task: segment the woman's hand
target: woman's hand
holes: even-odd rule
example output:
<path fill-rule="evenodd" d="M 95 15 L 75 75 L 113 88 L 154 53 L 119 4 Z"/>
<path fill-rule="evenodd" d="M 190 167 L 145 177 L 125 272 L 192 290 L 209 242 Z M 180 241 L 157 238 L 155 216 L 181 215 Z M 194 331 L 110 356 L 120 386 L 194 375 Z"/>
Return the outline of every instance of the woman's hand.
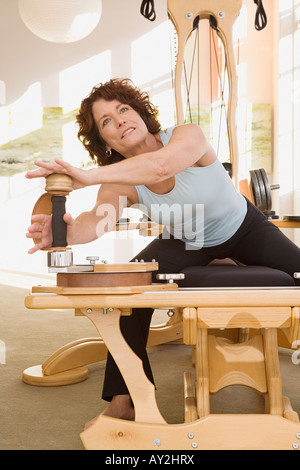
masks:
<path fill-rule="evenodd" d="M 53 239 L 52 230 L 52 216 L 43 214 L 36 214 L 31 217 L 31 225 L 28 229 L 26 236 L 27 238 L 38 239 L 39 243 L 35 244 L 27 253 L 32 254 L 39 250 L 46 248 L 51 248 Z M 64 215 L 63 219 L 67 225 L 67 241 L 71 238 L 75 228 L 75 221 L 69 213 Z"/>
<path fill-rule="evenodd" d="M 92 185 L 92 170 L 84 170 L 77 168 L 66 162 L 59 159 L 55 159 L 55 163 L 41 162 L 43 161 L 36 161 L 35 164 L 40 169 L 31 171 L 26 173 L 26 178 L 30 179 L 34 178 L 45 177 L 45 178 L 51 174 L 56 173 L 60 173 L 69 175 L 73 181 L 73 189 L 77 189 Z"/>

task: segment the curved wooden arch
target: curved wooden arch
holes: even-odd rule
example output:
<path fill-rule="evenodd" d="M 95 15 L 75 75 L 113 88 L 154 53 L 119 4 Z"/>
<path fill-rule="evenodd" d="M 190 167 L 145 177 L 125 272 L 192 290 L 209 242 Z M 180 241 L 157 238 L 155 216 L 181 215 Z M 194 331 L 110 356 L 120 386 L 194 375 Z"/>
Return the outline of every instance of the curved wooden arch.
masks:
<path fill-rule="evenodd" d="M 178 36 L 178 48 L 175 72 L 175 96 L 177 120 L 177 125 L 184 124 L 184 116 L 182 94 L 181 89 L 185 46 L 193 30 L 193 22 L 198 15 L 202 19 L 209 19 L 211 15 L 217 20 L 217 33 L 223 44 L 228 66 L 227 65 L 229 88 L 228 117 L 228 134 L 230 155 L 230 159 L 232 166 L 232 178 L 236 187 L 238 187 L 238 145 L 236 127 L 237 85 L 237 76 L 232 35 L 233 26 L 240 13 L 242 6 L 242 0 L 168 0 L 168 14 L 174 26 Z"/>

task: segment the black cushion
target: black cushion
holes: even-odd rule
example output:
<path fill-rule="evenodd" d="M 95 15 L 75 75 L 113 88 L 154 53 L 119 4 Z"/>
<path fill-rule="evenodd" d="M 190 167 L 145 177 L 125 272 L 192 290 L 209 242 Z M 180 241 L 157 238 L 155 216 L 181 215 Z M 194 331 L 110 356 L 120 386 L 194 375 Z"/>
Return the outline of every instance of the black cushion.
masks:
<path fill-rule="evenodd" d="M 176 281 L 180 287 L 248 287 L 289 286 L 296 285 L 292 277 L 286 273 L 279 270 L 260 266 L 245 266 L 223 265 L 214 265 L 212 266 L 192 266 L 184 269 L 180 272 L 185 274 L 185 279 L 180 281 Z"/>

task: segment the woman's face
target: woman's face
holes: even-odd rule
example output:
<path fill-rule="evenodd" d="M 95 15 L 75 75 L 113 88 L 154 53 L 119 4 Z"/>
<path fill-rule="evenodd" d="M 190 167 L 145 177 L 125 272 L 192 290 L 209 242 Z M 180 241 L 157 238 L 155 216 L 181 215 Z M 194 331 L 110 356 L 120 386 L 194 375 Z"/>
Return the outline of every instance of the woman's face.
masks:
<path fill-rule="evenodd" d="M 93 116 L 99 130 L 100 135 L 106 144 L 107 150 L 113 149 L 118 152 L 126 158 L 139 154 L 149 134 L 146 124 L 138 113 L 130 106 L 122 103 L 117 100 L 107 101 L 103 99 L 99 99 L 94 103 L 92 108 Z"/>

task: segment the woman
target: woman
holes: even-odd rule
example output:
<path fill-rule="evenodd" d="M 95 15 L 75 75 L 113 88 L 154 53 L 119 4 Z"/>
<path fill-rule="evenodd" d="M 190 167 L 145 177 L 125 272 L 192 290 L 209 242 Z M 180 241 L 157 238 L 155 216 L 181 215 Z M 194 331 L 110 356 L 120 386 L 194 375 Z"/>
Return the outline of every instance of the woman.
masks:
<path fill-rule="evenodd" d="M 190 265 L 206 265 L 215 258 L 231 257 L 245 264 L 264 265 L 282 270 L 292 276 L 300 268 L 300 250 L 254 206 L 237 192 L 221 163 L 217 160 L 215 152 L 198 126 L 191 124 L 176 127 L 163 132 L 157 119 L 157 109 L 150 103 L 148 95 L 135 88 L 129 80 L 112 80 L 105 84 L 97 86 L 82 103 L 77 118 L 79 129 L 78 136 L 98 167 L 87 171 L 78 169 L 58 159 L 53 163 L 35 162 L 39 169 L 28 173 L 27 178 L 45 177 L 52 173 L 66 173 L 72 177 L 74 189 L 91 185 L 101 184 L 95 206 L 92 210 L 79 215 L 75 220 L 68 213 L 64 217 L 67 227 L 67 240 L 70 245 L 90 242 L 113 228 L 124 207 L 140 204 L 146 207 L 152 219 L 167 226 L 167 231 L 151 243 L 136 257 L 147 261 L 158 260 L 160 273 L 177 272 Z M 104 414 L 109 416 L 127 419 L 134 419 L 134 410 L 128 391 L 115 363 L 109 354 L 107 362 L 102 398 L 110 402 Z M 153 309 L 134 309 L 131 316 L 121 318 L 121 330 L 127 342 L 143 362 L 146 375 L 153 383 L 153 379 L 146 351 L 146 344 Z M 42 239 L 29 253 L 52 245 L 51 216 L 37 215 L 33 217 L 26 237 Z M 101 215 L 101 207 L 111 207 L 107 216 Z M 165 208 L 176 208 L 171 211 Z"/>

